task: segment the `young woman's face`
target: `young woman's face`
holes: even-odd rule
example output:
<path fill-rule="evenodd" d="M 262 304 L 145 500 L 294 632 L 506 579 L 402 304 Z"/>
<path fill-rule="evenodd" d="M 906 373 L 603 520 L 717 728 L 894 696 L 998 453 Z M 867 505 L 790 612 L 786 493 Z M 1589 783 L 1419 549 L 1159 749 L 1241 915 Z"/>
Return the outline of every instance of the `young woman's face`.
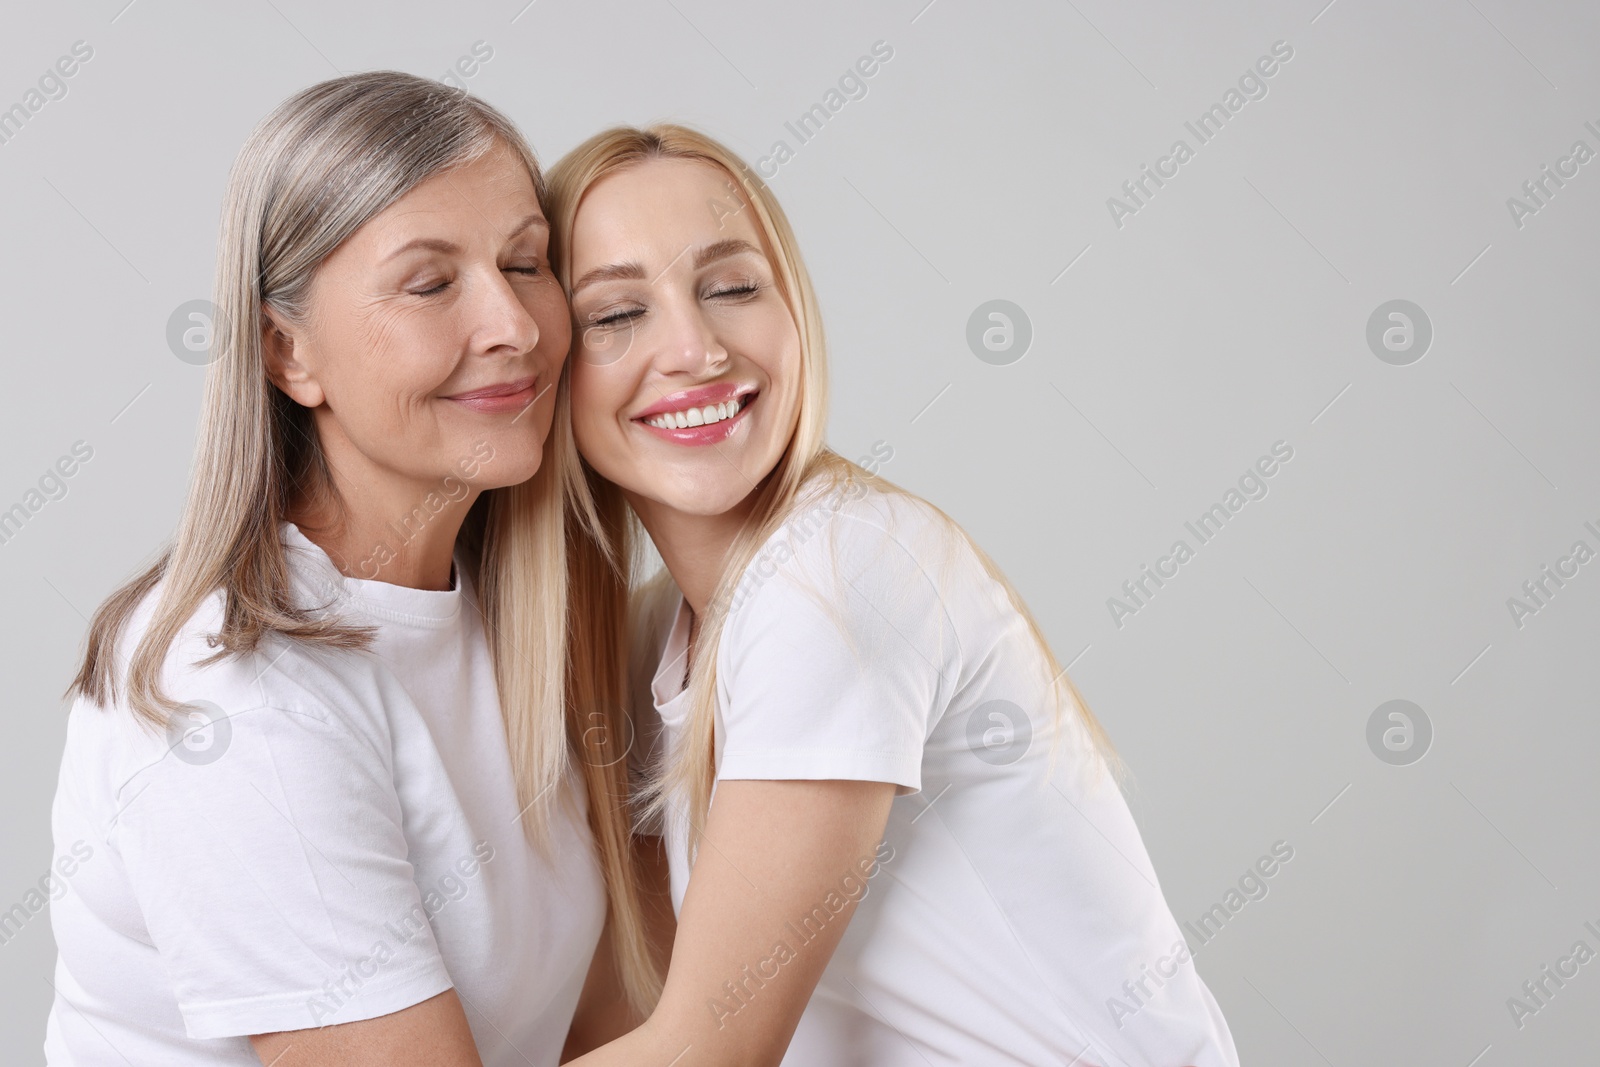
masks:
<path fill-rule="evenodd" d="M 342 461 L 365 477 L 392 473 L 419 492 L 432 484 L 445 496 L 464 484 L 478 490 L 523 482 L 537 471 L 553 416 L 554 390 L 571 338 L 570 310 L 547 262 L 548 227 L 526 168 L 509 147 L 500 144 L 476 161 L 434 176 L 369 220 L 325 259 L 312 283 L 307 323 L 285 328 L 294 339 L 278 385 L 313 411 L 323 446 L 336 468 Z"/>
<path fill-rule="evenodd" d="M 573 430 L 581 453 L 600 475 L 622 488 L 637 509 L 663 508 L 696 515 L 721 515 L 737 507 L 775 467 L 795 429 L 800 389 L 800 335 L 765 253 L 758 221 L 729 175 L 718 167 L 692 161 L 655 159 L 612 173 L 590 187 L 577 210 L 571 242 L 572 307 L 578 335 L 569 369 Z"/>

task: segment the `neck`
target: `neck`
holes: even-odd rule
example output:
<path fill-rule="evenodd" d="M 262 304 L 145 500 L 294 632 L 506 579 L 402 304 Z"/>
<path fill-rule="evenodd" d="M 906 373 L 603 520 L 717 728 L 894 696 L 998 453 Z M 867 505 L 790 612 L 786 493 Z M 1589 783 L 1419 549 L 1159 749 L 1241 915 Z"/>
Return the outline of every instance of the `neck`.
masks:
<path fill-rule="evenodd" d="M 707 611 L 711 598 L 725 571 L 728 553 L 735 540 L 750 521 L 757 493 L 753 490 L 740 504 L 726 512 L 714 516 L 685 513 L 631 493 L 625 494 L 695 616 L 701 616 Z"/>
<path fill-rule="evenodd" d="M 380 581 L 409 588 L 442 591 L 452 588 L 451 571 L 456 541 L 467 514 L 479 493 L 453 478 L 419 481 L 379 467 L 353 449 L 329 450 L 327 457 L 339 503 L 337 507 L 327 494 L 295 501 L 286 516 L 349 577 Z"/>

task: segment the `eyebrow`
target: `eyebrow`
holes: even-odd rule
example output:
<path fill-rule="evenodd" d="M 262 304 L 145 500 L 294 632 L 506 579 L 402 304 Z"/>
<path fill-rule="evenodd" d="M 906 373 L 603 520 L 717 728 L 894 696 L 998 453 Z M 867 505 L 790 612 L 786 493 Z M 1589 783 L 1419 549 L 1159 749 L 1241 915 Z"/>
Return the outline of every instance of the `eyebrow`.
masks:
<path fill-rule="evenodd" d="M 384 257 L 383 263 L 396 258 L 407 252 L 418 249 L 425 249 L 448 254 L 460 253 L 461 248 L 453 242 L 442 238 L 420 237 L 405 243 Z M 542 227 L 549 230 L 549 222 L 540 213 L 533 213 L 520 220 L 503 235 L 507 241 L 514 239 L 532 227 Z"/>
<path fill-rule="evenodd" d="M 599 266 L 585 273 L 572 287 L 571 293 L 575 294 L 587 286 L 601 282 L 619 280 L 640 280 L 647 276 L 643 266 L 635 261 Z M 760 250 L 748 241 L 738 238 L 727 238 L 703 246 L 696 251 L 693 262 L 697 270 L 722 259 L 741 254 L 762 254 Z"/>

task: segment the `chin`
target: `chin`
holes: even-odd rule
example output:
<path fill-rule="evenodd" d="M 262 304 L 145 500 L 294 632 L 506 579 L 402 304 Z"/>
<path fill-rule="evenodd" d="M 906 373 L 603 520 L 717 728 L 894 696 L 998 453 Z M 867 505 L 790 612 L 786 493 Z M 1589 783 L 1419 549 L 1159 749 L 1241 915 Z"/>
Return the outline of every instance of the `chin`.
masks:
<path fill-rule="evenodd" d="M 698 481 L 665 478 L 657 483 L 657 490 L 648 494 L 661 505 L 683 514 L 705 517 L 719 516 L 735 509 L 755 491 L 750 484 L 734 474 L 732 482 L 719 477 L 714 480 Z M 660 492 L 659 485 L 669 482 L 670 486 L 665 493 Z"/>
<path fill-rule="evenodd" d="M 542 467 L 543 453 L 541 447 L 532 450 L 520 449 L 513 455 L 509 450 L 497 450 L 493 461 L 482 468 L 482 481 L 474 487 L 483 490 L 506 487 L 523 483 L 534 477 Z"/>

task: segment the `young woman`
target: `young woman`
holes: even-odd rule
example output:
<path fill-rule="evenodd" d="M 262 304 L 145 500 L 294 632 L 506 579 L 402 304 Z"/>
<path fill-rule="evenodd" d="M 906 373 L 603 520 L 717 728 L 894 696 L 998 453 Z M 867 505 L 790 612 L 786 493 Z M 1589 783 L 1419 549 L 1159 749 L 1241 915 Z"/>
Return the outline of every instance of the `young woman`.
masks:
<path fill-rule="evenodd" d="M 230 176 L 219 245 L 216 330 L 191 489 L 172 547 L 97 612 L 78 677 L 52 819 L 57 852 L 75 857 L 72 890 L 51 907 L 59 954 L 45 1048 L 51 1065 L 546 1065 L 626 1028 L 616 1007 L 595 996 L 568 1034 L 608 913 L 615 958 L 600 954 L 635 1006 L 648 1008 L 659 982 L 643 946 L 627 825 L 615 800 L 626 784 L 618 731 L 564 723 L 565 578 L 559 473 L 566 435 L 545 450 L 557 379 L 571 340 L 568 304 L 548 268 L 543 179 L 528 146 L 504 116 L 468 95 L 410 75 L 379 71 L 322 82 L 282 103 L 249 137 Z"/>
<path fill-rule="evenodd" d="M 826 368 L 817 306 L 788 223 L 768 188 L 724 146 L 680 126 L 609 130 L 582 144 L 551 170 L 553 250 L 579 331 L 557 401 L 557 435 L 569 426 L 584 465 L 573 477 L 581 534 L 573 545 L 575 661 L 597 709 L 628 699 L 626 602 L 635 583 L 640 525 L 666 566 L 639 598 L 632 683 L 646 701 L 637 750 L 653 753 L 650 814 L 661 816 L 678 925 L 663 995 L 645 1024 L 577 1064 L 912 1066 L 935 1064 L 1237 1065 L 1237 1054 L 1218 1005 L 1196 972 L 1116 781 L 1118 761 L 1014 590 L 944 512 L 833 454 L 824 444 Z"/>

